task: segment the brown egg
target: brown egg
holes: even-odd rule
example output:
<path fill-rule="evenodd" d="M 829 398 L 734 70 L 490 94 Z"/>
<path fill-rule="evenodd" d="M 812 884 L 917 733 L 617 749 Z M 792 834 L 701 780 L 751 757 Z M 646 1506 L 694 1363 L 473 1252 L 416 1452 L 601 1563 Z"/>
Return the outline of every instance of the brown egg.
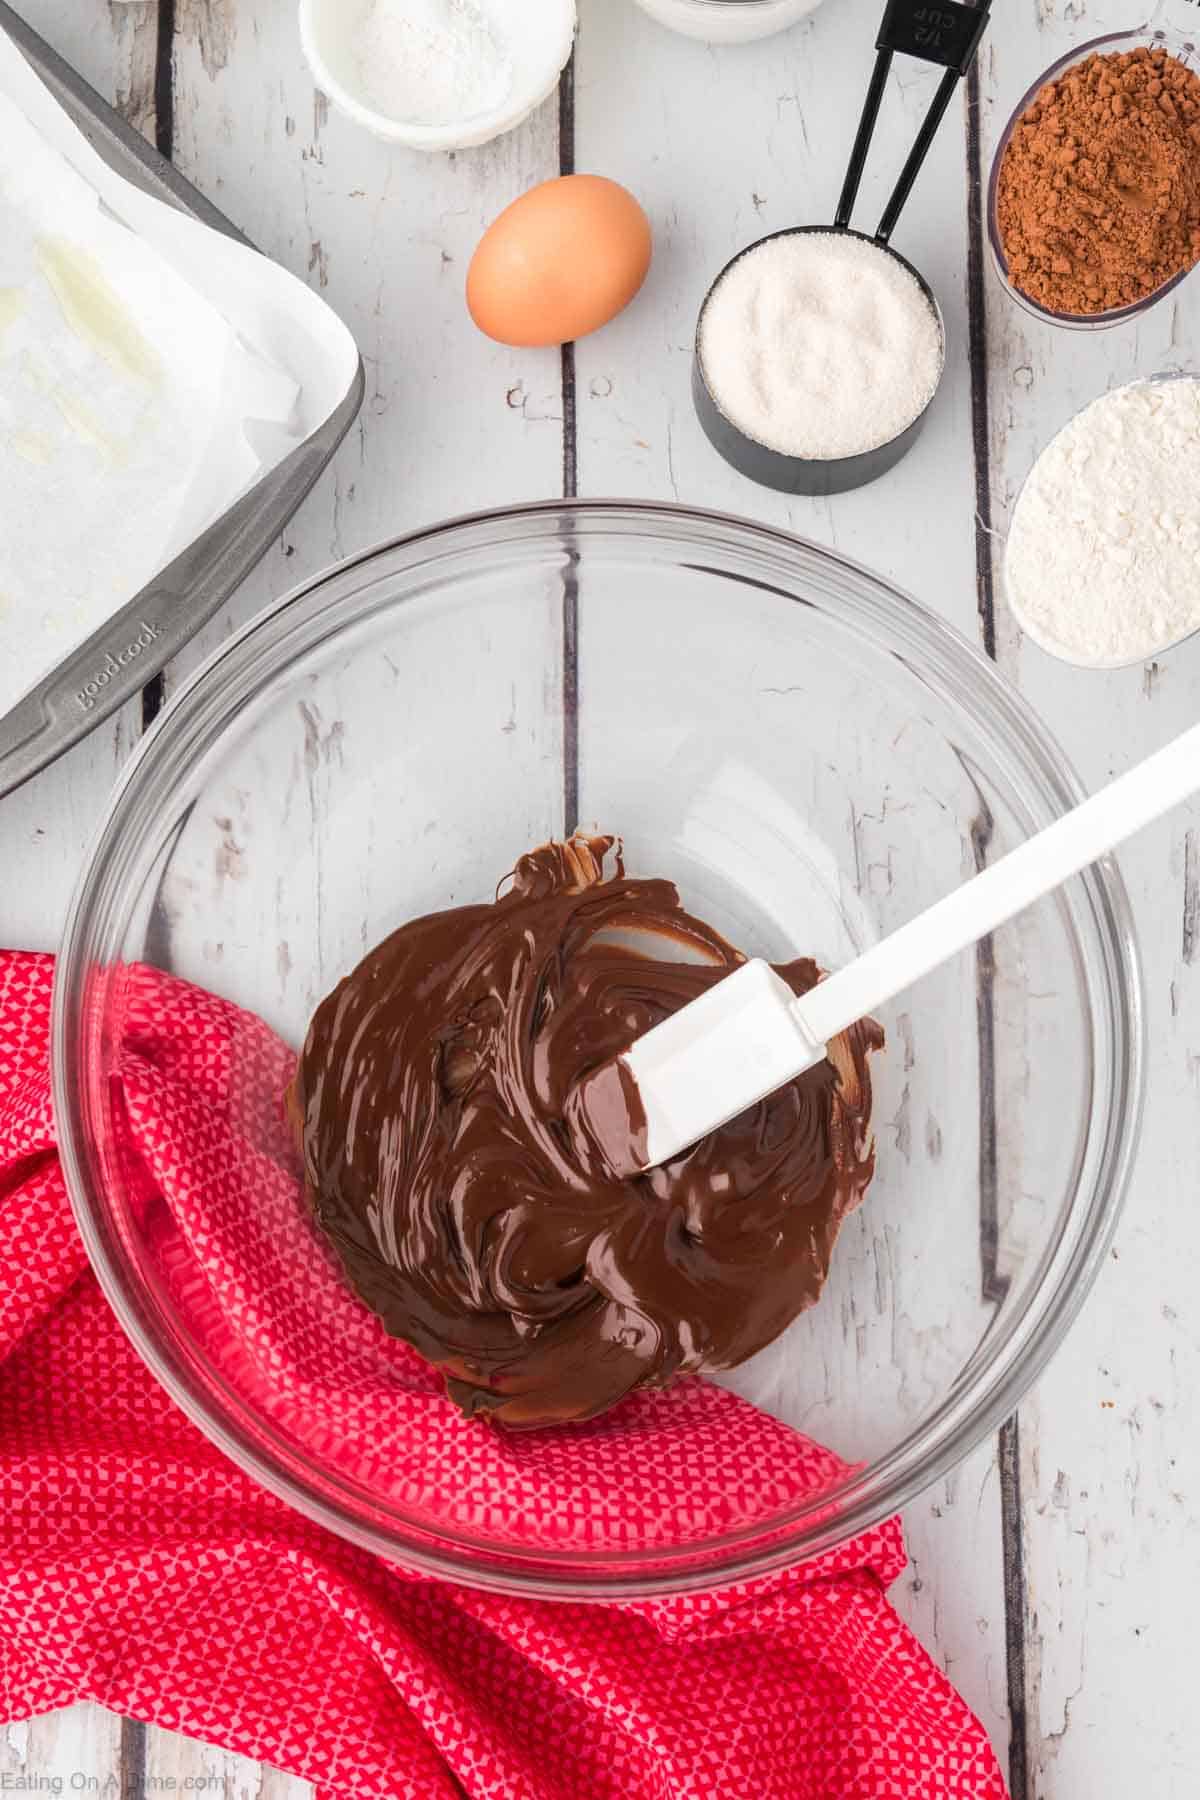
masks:
<path fill-rule="evenodd" d="M 520 197 L 495 220 L 478 245 L 467 276 L 467 301 L 474 321 L 487 336 L 511 346 L 551 346 L 580 338 L 608 323 L 634 298 L 646 278 L 652 255 L 652 230 L 643 208 L 625 188 L 607 178 L 573 174 L 545 182 Z"/>

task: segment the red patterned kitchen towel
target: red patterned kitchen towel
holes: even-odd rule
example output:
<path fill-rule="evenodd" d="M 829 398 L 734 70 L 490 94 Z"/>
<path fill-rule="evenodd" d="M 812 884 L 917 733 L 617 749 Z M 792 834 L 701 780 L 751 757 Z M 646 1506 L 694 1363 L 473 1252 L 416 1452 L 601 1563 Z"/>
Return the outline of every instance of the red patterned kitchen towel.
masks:
<path fill-rule="evenodd" d="M 58 1164 L 48 1083 L 49 958 L 0 955 L 0 1721 L 18 1720 L 84 1699 L 224 1745 L 312 1780 L 329 1800 L 926 1800 L 1004 1800 L 1004 1784 L 982 1729 L 894 1612 L 884 1593 L 905 1562 L 898 1525 L 888 1524 L 812 1564 L 717 1594 L 609 1606 L 511 1600 L 406 1573 L 344 1542 L 261 1490 L 186 1420 L 133 1353 L 89 1272 Z M 750 1498 L 736 1503 L 742 1523 L 764 1483 L 770 1498 L 829 1481 L 829 1455 L 705 1382 L 641 1401 L 614 1426 L 514 1440 L 457 1419 L 416 1357 L 390 1341 L 345 1291 L 306 1222 L 276 1100 L 289 1055 L 258 1022 L 207 995 L 147 970 L 129 971 L 120 1073 L 125 1158 L 147 1240 L 163 1243 L 163 1271 L 247 1392 L 257 1379 L 307 1418 L 348 1410 L 353 1440 L 384 1431 L 403 1499 L 443 1507 L 449 1450 L 465 1516 L 571 1534 L 571 1481 L 609 1481 L 609 1542 L 652 1542 L 663 1487 L 638 1487 L 638 1470 L 677 1461 L 676 1517 L 714 1518 L 737 1467 Z"/>

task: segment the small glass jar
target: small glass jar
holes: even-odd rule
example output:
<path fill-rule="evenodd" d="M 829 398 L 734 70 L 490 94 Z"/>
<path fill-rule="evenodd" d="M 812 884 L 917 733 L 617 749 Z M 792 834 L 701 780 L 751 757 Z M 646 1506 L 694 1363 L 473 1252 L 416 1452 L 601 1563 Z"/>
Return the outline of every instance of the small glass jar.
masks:
<path fill-rule="evenodd" d="M 1152 20 L 1134 30 L 1097 37 L 1069 51 L 1043 71 L 1016 106 L 1000 138 L 993 159 L 988 187 L 987 229 L 993 264 L 1003 285 L 1014 302 L 1033 317 L 1071 330 L 1096 331 L 1134 320 L 1165 297 L 1192 273 L 1196 265 L 1188 264 L 1153 291 L 1128 304 L 1097 313 L 1069 314 L 1048 309 L 1018 286 L 1009 267 L 998 218 L 1000 176 L 1007 150 L 1028 108 L 1046 86 L 1063 78 L 1072 68 L 1094 55 L 1113 56 L 1144 48 L 1161 49 L 1193 71 L 1200 73 L 1200 19 L 1196 0 L 1160 0 Z"/>
<path fill-rule="evenodd" d="M 663 25 L 685 35 L 718 44 L 744 43 L 767 37 L 790 27 L 815 10 L 821 0 L 636 0 L 642 9 Z"/>

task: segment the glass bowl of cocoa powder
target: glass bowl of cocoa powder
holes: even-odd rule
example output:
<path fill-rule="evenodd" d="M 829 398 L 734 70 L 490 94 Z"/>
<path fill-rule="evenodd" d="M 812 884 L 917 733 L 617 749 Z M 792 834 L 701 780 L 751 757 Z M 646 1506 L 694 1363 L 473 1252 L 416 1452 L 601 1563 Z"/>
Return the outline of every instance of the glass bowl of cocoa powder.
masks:
<path fill-rule="evenodd" d="M 1095 39 L 1051 65 L 1024 95 L 1008 123 L 993 160 L 989 190 L 989 235 L 997 272 L 1014 300 L 1035 317 L 1075 329 L 1105 328 L 1138 316 L 1177 286 L 1200 261 L 1200 61 L 1195 41 L 1180 32 L 1145 29 Z"/>

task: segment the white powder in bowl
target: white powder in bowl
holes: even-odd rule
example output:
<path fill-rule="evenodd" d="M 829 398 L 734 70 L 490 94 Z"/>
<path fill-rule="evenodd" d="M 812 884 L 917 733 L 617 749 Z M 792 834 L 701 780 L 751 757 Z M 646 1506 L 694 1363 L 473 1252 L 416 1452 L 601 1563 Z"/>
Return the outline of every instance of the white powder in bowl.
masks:
<path fill-rule="evenodd" d="M 895 256 L 868 240 L 838 231 L 791 233 L 765 241 L 743 254 L 719 281 L 705 307 L 700 325 L 699 354 L 705 380 L 718 408 L 746 435 L 786 455 L 823 460 L 861 453 L 888 443 L 916 420 L 934 395 L 945 360 L 939 317 L 916 279 Z"/>
<path fill-rule="evenodd" d="M 1004 566 L 1005 589 L 1011 606 L 1028 635 L 1052 654 L 1092 667 L 1115 667 L 1147 658 L 1200 628 L 1200 379 L 1186 378 L 1137 382 L 1101 397 L 1076 416 L 1042 453 L 1026 481 L 1012 519 Z"/>
<path fill-rule="evenodd" d="M 447 125 L 495 111 L 509 99 L 515 73 L 511 56 L 494 18 L 474 0 L 368 0 L 351 42 L 363 97 L 379 114 L 408 124 Z"/>

